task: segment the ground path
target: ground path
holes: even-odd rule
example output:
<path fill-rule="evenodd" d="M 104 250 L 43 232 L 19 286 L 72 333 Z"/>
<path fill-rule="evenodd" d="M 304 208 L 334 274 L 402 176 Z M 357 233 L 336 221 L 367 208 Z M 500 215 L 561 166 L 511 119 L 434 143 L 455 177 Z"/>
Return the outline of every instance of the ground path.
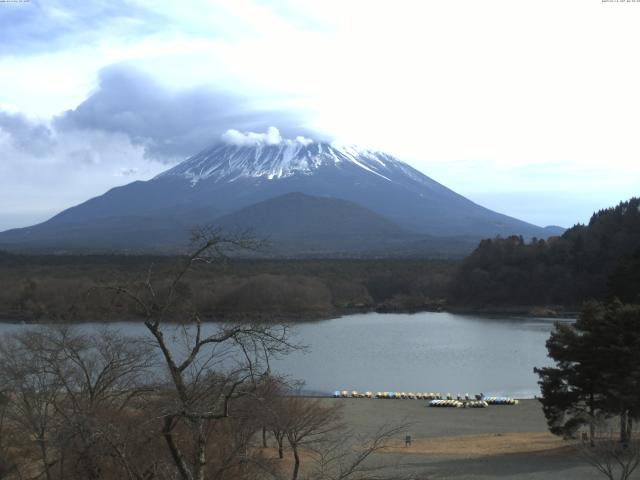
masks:
<path fill-rule="evenodd" d="M 322 400 L 328 404 L 338 403 L 344 406 L 344 418 L 349 426 L 362 433 L 372 433 L 382 425 L 409 421 L 411 425 L 408 432 L 412 438 L 411 447 L 405 447 L 402 439 L 382 453 L 375 456 L 371 465 L 383 467 L 387 472 L 417 479 L 522 479 L 539 480 L 546 479 L 587 480 L 601 478 L 593 467 L 589 466 L 569 444 L 549 434 L 539 403 L 535 400 L 525 400 L 514 406 L 491 406 L 485 409 L 428 408 L 424 400 L 338 399 L 328 399 Z"/>

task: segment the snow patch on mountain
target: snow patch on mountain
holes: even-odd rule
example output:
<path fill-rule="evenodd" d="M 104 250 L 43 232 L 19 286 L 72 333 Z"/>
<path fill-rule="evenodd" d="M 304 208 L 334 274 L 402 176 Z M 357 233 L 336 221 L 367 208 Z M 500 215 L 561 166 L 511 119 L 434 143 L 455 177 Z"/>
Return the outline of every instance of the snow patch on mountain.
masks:
<path fill-rule="evenodd" d="M 242 178 L 262 178 L 270 180 L 290 177 L 294 175 L 311 175 L 320 168 L 344 168 L 352 166 L 390 182 L 400 172 L 421 183 L 429 183 L 429 179 L 401 161 L 382 152 L 360 148 L 356 146 L 319 142 L 300 136 L 293 139 L 284 139 L 276 127 L 269 127 L 265 133 L 241 132 L 231 129 L 221 135 L 221 142 L 193 156 L 171 169 L 157 176 L 156 178 L 175 176 L 186 178 L 193 186 L 204 180 L 216 182 L 232 182 Z"/>

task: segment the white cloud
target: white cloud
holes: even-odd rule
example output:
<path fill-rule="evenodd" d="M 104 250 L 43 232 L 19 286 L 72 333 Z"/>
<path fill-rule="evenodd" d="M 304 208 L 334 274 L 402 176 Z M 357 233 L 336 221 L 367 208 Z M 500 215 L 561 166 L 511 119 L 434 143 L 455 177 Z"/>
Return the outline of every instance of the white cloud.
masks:
<path fill-rule="evenodd" d="M 278 128 L 270 125 L 265 133 L 247 132 L 241 132 L 235 129 L 230 129 L 223 133 L 220 138 L 223 142 L 231 145 L 242 146 L 277 145 L 284 143 L 289 144 L 298 143 L 304 146 L 312 144 L 314 140 L 300 135 L 295 137 L 295 139 L 283 139 Z"/>
<path fill-rule="evenodd" d="M 279 131 L 276 127 L 271 126 L 267 129 L 266 136 L 266 144 L 271 145 L 276 145 L 282 142 L 282 138 Z"/>
<path fill-rule="evenodd" d="M 312 139 L 301 136 L 296 136 L 295 140 L 299 143 L 303 145 L 303 146 L 307 146 L 313 143 L 313 141 Z"/>
<path fill-rule="evenodd" d="M 247 132 L 243 133 L 234 129 L 230 129 L 221 135 L 221 140 L 228 144 L 239 146 L 270 145 L 276 145 L 282 143 L 282 138 L 279 131 L 276 127 L 270 126 L 265 133 Z"/>

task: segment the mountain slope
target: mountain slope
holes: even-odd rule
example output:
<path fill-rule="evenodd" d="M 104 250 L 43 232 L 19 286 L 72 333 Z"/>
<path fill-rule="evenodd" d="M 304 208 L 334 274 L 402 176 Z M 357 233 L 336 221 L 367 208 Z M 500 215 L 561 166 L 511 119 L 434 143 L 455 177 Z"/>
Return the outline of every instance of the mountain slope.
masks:
<path fill-rule="evenodd" d="M 6 231 L 0 234 L 0 249 L 19 250 L 94 252 L 102 251 L 159 252 L 180 248 L 188 243 L 191 229 L 199 222 L 189 222 L 177 217 L 156 215 L 152 216 L 139 215 L 119 216 L 104 216 L 93 221 L 46 222 L 36 226 Z"/>
<path fill-rule="evenodd" d="M 447 237 L 454 236 L 477 239 L 499 235 L 549 236 L 549 230 L 491 211 L 474 203 L 424 175 L 407 164 L 385 153 L 304 140 L 280 140 L 276 142 L 256 141 L 249 144 L 223 142 L 203 151 L 150 180 L 115 188 L 100 196 L 68 209 L 39 225 L 0 233 L 0 246 L 31 248 L 144 249 L 146 245 L 156 248 L 172 248 L 186 239 L 185 230 L 192 225 L 213 222 L 222 217 L 226 223 L 230 215 L 252 205 L 293 192 L 317 197 L 340 199 L 361 207 L 357 216 L 353 207 L 350 222 L 355 230 L 365 228 L 359 235 L 364 238 L 368 218 L 375 214 L 409 234 Z M 298 214 L 299 230 L 307 232 L 306 238 L 316 237 L 323 227 L 323 219 L 314 213 L 304 217 Z M 261 221 L 260 214 L 242 213 L 244 224 Z M 381 240 L 391 232 L 372 236 Z M 330 237 L 332 228 L 324 226 Z"/>
<path fill-rule="evenodd" d="M 469 253 L 478 243 L 465 238 L 436 237 L 408 232 L 385 218 L 352 202 L 340 199 L 317 197 L 294 192 L 251 205 L 231 214 L 218 218 L 214 224 L 228 231 L 249 231 L 257 237 L 267 239 L 268 245 L 262 253 L 277 255 L 320 255 L 343 254 L 351 255 L 370 254 L 378 256 L 407 256 L 424 255 L 427 251 L 433 256 L 459 257 Z"/>
<path fill-rule="evenodd" d="M 302 254 L 357 253 L 378 251 L 404 245 L 415 237 L 383 217 L 354 203 L 340 199 L 316 197 L 296 192 L 286 194 L 254 204 L 217 219 L 215 224 L 226 231 L 250 231 L 257 237 L 267 239 L 268 244 L 263 253 L 280 255 Z"/>
<path fill-rule="evenodd" d="M 385 153 L 321 143 L 302 144 L 298 142 L 285 141 L 277 145 L 257 145 L 252 147 L 220 144 L 204 151 L 158 176 L 154 181 L 183 185 L 188 182 L 192 189 L 191 197 L 203 201 L 215 197 L 219 208 L 230 211 L 285 193 L 297 191 L 312 195 L 341 198 L 355 202 L 380 214 L 409 230 L 434 235 L 471 235 L 479 237 L 515 234 L 530 236 L 547 236 L 541 228 L 489 210 L 474 203 L 431 179 L 405 163 Z"/>
<path fill-rule="evenodd" d="M 340 199 L 316 197 L 296 192 L 263 201 L 217 219 L 216 224 L 225 229 L 252 229 L 258 234 L 279 238 L 302 237 L 320 238 L 359 236 L 403 236 L 407 234 L 401 228 L 379 215 L 354 203 Z"/>

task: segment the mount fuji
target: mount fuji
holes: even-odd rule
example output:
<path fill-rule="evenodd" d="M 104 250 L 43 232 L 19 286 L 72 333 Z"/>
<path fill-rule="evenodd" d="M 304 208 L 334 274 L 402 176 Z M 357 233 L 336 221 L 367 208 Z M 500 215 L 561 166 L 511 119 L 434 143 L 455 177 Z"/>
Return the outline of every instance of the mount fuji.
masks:
<path fill-rule="evenodd" d="M 500 235 L 518 235 L 543 238 L 560 233 L 560 227 L 542 228 L 482 207 L 433 180 L 399 159 L 382 152 L 309 140 L 300 136 L 292 140 L 282 139 L 273 126 L 266 134 L 244 134 L 231 129 L 217 143 L 148 181 L 138 181 L 116 188 L 62 212 L 40 225 L 0 232 L 0 248 L 27 250 L 139 251 L 171 251 L 185 244 L 189 227 L 198 224 L 215 224 L 227 229 L 253 227 L 256 234 L 271 237 L 281 253 L 382 252 L 462 253 L 471 250 L 478 239 Z"/>

